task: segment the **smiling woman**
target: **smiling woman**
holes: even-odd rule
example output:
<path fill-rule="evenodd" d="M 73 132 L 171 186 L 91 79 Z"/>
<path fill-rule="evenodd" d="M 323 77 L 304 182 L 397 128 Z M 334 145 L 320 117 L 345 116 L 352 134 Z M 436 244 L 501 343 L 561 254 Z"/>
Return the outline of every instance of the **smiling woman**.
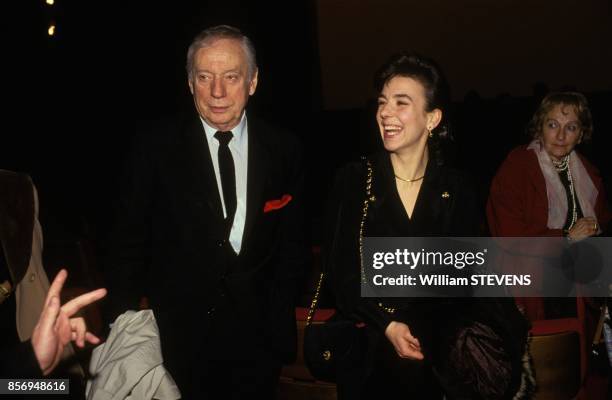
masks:
<path fill-rule="evenodd" d="M 446 136 L 445 114 L 448 89 L 440 69 L 432 60 L 410 53 L 401 53 L 390 58 L 377 73 L 375 82 L 378 93 L 377 123 L 384 150 L 361 163 L 347 165 L 338 173 L 327 214 L 327 234 L 324 249 L 325 266 L 336 296 L 339 319 L 366 323 L 368 355 L 363 365 L 346 366 L 355 376 L 342 375 L 338 381 L 338 399 L 384 398 L 453 399 L 508 399 L 519 389 L 522 370 L 520 361 L 525 349 L 527 326 L 512 302 L 494 301 L 484 303 L 458 299 L 361 298 L 361 245 L 363 237 L 479 236 L 479 220 L 475 189 L 467 175 L 444 165 L 436 144 L 441 136 Z"/>
<path fill-rule="evenodd" d="M 439 123 L 442 113 L 437 107 L 430 112 L 426 110 L 425 90 L 422 84 L 412 78 L 399 76 L 391 79 L 384 87 L 378 98 L 378 105 L 377 120 L 385 149 L 394 153 L 416 152 L 422 154 L 427 142 L 429 132 Z"/>
<path fill-rule="evenodd" d="M 431 153 L 435 158 L 434 163 L 438 165 L 443 164 L 442 156 L 436 151 L 439 138 L 446 135 L 446 126 L 443 122 L 444 115 L 442 111 L 448 100 L 448 88 L 441 71 L 433 61 L 406 54 L 397 57 L 379 70 L 375 84 L 378 94 L 378 107 L 376 117 L 383 145 L 389 154 L 400 196 L 407 215 L 411 217 Z"/>

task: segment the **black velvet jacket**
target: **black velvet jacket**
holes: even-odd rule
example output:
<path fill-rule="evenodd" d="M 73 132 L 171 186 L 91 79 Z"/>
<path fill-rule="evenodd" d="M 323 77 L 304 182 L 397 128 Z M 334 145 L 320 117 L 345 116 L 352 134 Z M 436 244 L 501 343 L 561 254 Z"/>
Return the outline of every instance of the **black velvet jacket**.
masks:
<path fill-rule="evenodd" d="M 339 312 L 348 318 L 367 323 L 369 356 L 367 364 L 371 365 L 381 345 L 387 345 L 384 331 L 392 320 L 405 322 L 421 343 L 427 364 L 433 367 L 436 375 L 449 398 L 505 398 L 515 393 L 520 383 L 521 371 L 521 358 L 524 353 L 528 326 L 511 299 L 429 298 L 362 298 L 360 294 L 360 277 L 359 234 L 366 191 L 367 166 L 365 162 L 347 165 L 339 172 L 328 210 L 324 251 L 324 260 Z M 479 224 L 482 218 L 478 204 L 475 187 L 467 176 L 456 170 L 438 165 L 430 158 L 411 218 L 407 215 L 397 191 L 393 170 L 388 153 L 383 152 L 370 157 L 373 179 L 371 193 L 376 199 L 370 203 L 364 229 L 364 237 L 416 237 L 420 236 L 459 237 L 479 236 Z M 384 310 L 379 304 L 396 309 L 393 315 Z M 472 338 L 486 336 L 487 341 L 472 341 Z"/>
<path fill-rule="evenodd" d="M 382 237 L 438 236 L 478 236 L 478 226 L 480 219 L 474 187 L 469 178 L 458 171 L 449 168 L 438 166 L 432 161 L 428 163 L 422 184 L 410 219 L 406 213 L 396 188 L 393 170 L 388 153 L 379 153 L 371 158 L 373 173 L 373 184 L 371 192 L 376 200 L 370 203 L 363 236 Z M 363 321 L 383 331 L 393 318 L 378 306 L 378 300 L 361 298 L 360 293 L 359 227 L 363 213 L 363 201 L 366 195 L 365 185 L 367 170 L 365 162 L 347 165 L 339 173 L 331 199 L 328 214 L 328 228 L 334 225 L 332 218 L 339 218 L 339 227 L 334 254 L 330 254 L 330 275 L 336 296 L 338 308 L 352 318 Z M 393 303 L 401 308 L 409 308 L 414 299 L 387 299 L 386 304 Z M 334 233 L 329 228 L 328 240 Z M 342 210 L 338 217 L 340 206 Z"/>

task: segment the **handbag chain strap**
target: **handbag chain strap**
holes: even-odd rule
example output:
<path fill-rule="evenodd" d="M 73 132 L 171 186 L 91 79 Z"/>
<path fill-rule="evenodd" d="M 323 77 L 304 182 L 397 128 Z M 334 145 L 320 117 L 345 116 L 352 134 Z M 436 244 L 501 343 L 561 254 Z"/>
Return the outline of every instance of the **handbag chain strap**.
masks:
<path fill-rule="evenodd" d="M 315 293 L 311 302 L 308 313 L 306 321 L 306 326 L 309 326 L 311 324 L 313 315 L 316 310 L 318 301 L 320 294 L 320 292 L 324 278 L 324 272 L 321 272 L 319 278 Z"/>
<path fill-rule="evenodd" d="M 376 201 L 376 196 L 372 194 L 373 174 L 372 166 L 369 160 L 367 160 L 366 196 L 364 200 L 362 211 L 362 217 L 360 225 L 359 240 L 359 253 L 360 257 L 361 279 L 361 284 L 366 284 L 366 278 L 363 257 L 363 243 L 366 220 L 370 203 Z M 395 314 L 395 308 L 391 307 L 387 307 L 380 301 L 377 306 L 389 314 Z"/>
<path fill-rule="evenodd" d="M 362 282 L 365 282 L 365 273 L 363 263 L 362 251 L 363 247 L 363 236 L 366 218 L 370 202 L 375 201 L 375 197 L 371 193 L 373 178 L 372 166 L 370 160 L 366 159 L 367 174 L 366 181 L 366 196 L 364 200 L 362 211 L 362 216 L 360 224 L 359 239 L 359 248 L 360 260 L 361 276 Z M 324 279 L 325 272 L 321 271 L 318 282 L 309 309 L 306 320 L 306 326 L 308 326 L 312 323 L 312 319 L 316 310 L 320 294 Z M 339 213 L 336 223 L 336 233 L 340 220 Z M 334 241 L 333 246 L 335 247 L 336 234 L 332 240 Z"/>
<path fill-rule="evenodd" d="M 364 230 L 368 212 L 370 202 L 374 202 L 376 200 L 375 196 L 371 194 L 371 191 L 373 180 L 372 174 L 373 175 L 371 163 L 368 159 L 367 162 L 366 193 L 365 198 L 363 202 L 362 212 L 362 216 L 360 224 L 359 237 L 359 251 L 360 261 L 361 281 L 362 285 L 366 283 L 366 279 L 364 266 L 363 259 L 363 244 Z"/>

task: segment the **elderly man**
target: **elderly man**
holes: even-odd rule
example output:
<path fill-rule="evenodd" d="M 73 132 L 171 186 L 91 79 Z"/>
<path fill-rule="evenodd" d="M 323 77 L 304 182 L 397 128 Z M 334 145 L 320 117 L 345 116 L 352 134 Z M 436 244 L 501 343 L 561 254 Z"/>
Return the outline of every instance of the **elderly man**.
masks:
<path fill-rule="evenodd" d="M 193 97 L 196 111 L 171 123 L 158 124 L 153 132 L 138 138 L 121 198 L 117 225 L 112 240 L 106 274 L 109 291 L 109 315 L 111 319 L 127 309 L 136 309 L 144 295 L 155 314 L 160 330 L 165 365 L 178 384 L 184 398 L 213 398 L 274 397 L 281 365 L 295 358 L 296 336 L 294 305 L 305 254 L 303 236 L 302 194 L 303 174 L 300 148 L 295 137 L 263 123 L 245 111 L 249 97 L 255 93 L 259 75 L 253 45 L 237 28 L 217 25 L 200 33 L 190 45 L 187 56 L 188 85 Z"/>

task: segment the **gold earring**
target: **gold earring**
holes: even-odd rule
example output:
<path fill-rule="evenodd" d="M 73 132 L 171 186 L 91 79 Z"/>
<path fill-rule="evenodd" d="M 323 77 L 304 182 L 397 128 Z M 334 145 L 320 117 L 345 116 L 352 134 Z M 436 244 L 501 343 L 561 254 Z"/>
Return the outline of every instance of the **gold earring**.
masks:
<path fill-rule="evenodd" d="M 433 134 L 430 128 L 427 128 L 429 138 L 433 138 Z"/>

